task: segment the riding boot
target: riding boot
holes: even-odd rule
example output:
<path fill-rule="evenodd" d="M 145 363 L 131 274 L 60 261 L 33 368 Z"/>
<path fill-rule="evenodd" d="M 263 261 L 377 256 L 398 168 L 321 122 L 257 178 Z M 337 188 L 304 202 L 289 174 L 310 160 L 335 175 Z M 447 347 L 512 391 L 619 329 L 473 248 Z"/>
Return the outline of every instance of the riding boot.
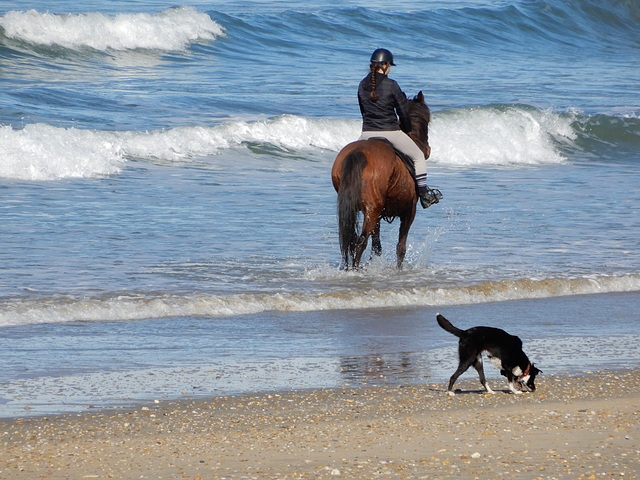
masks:
<path fill-rule="evenodd" d="M 438 203 L 442 197 L 441 192 L 437 189 L 431 189 L 427 185 L 423 186 L 418 186 L 418 193 L 422 207 L 425 209 L 434 204 Z"/>

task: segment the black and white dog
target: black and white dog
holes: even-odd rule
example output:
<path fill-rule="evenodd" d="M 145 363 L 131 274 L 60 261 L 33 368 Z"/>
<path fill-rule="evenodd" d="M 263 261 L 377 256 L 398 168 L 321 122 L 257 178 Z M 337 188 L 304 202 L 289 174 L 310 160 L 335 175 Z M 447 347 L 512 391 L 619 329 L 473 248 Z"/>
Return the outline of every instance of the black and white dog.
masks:
<path fill-rule="evenodd" d="M 437 314 L 437 322 L 441 327 L 459 338 L 459 364 L 457 369 L 451 377 L 448 386 L 448 394 L 452 396 L 455 394 L 453 387 L 459 376 L 472 366 L 477 370 L 481 383 L 488 393 L 495 393 L 487 384 L 483 369 L 482 353 L 486 354 L 492 363 L 500 369 L 500 373 L 507 377 L 509 389 L 516 394 L 523 393 L 515 384 L 520 383 L 531 391 L 535 390 L 535 377 L 541 372 L 530 361 L 522 349 L 522 342 L 520 338 L 509 334 L 503 330 L 491 327 L 479 326 L 464 330 L 454 327 L 443 315 Z"/>

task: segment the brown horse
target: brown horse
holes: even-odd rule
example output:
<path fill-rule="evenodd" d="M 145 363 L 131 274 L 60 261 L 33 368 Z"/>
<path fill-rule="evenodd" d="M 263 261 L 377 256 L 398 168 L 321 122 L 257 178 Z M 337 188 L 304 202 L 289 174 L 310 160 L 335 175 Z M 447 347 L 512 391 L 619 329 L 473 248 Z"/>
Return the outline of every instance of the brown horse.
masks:
<path fill-rule="evenodd" d="M 397 259 L 397 267 L 401 268 L 406 252 L 406 240 L 416 212 L 417 195 L 414 178 L 390 145 L 384 140 L 371 139 L 353 142 L 344 147 L 337 156 L 332 169 L 332 182 L 338 194 L 338 212 L 340 247 L 345 268 L 358 268 L 370 236 L 372 236 L 372 252 L 377 255 L 381 255 L 380 230 L 380 219 L 400 218 L 399 238 L 396 249 Z M 430 119 L 430 111 L 424 100 L 424 95 L 420 91 L 417 96 L 409 102 L 412 130 L 409 134 L 428 158 L 430 151 L 428 140 L 428 126 Z M 362 231 L 358 234 L 358 214 L 363 211 Z"/>

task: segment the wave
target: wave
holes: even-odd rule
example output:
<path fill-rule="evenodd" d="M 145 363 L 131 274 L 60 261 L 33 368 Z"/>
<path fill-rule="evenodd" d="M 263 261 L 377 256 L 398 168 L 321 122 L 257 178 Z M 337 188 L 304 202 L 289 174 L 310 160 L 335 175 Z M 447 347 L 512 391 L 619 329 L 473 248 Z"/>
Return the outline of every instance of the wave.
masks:
<path fill-rule="evenodd" d="M 174 7 L 155 14 L 139 13 L 110 16 L 95 12 L 76 14 L 55 14 L 30 10 L 25 12 L 11 11 L 0 17 L 0 31 L 6 38 L 37 46 L 57 46 L 74 50 L 89 48 L 99 51 L 147 49 L 169 51 L 184 50 L 192 42 L 208 42 L 225 35 L 223 28 L 206 14 L 198 12 L 192 7 Z"/>
<path fill-rule="evenodd" d="M 22 129 L 16 130 L 9 126 L 0 127 L 0 178 L 27 180 L 49 180 L 78 177 L 94 177 L 118 173 L 126 161 L 121 146 L 111 143 L 109 134 L 89 130 L 65 129 L 42 124 L 31 124 Z"/>
<path fill-rule="evenodd" d="M 554 55 L 562 45 L 562 53 L 583 54 L 586 44 L 598 49 L 609 47 L 614 55 L 622 50 L 634 52 L 637 48 L 637 25 L 640 20 L 640 10 L 636 1 L 624 0 L 583 0 L 579 2 L 560 2 L 553 0 L 530 2 L 514 0 L 479 2 L 422 2 L 407 1 L 395 2 L 391 7 L 374 2 L 365 6 L 318 6 L 312 3 L 308 10 L 301 6 L 293 7 L 287 2 L 265 8 L 260 16 L 248 17 L 244 11 L 231 15 L 220 13 L 233 32 L 253 47 L 246 53 L 262 59 L 260 47 L 266 43 L 281 42 L 283 48 L 290 47 L 290 55 L 303 57 L 300 46 L 311 47 L 318 38 L 331 41 L 338 37 L 348 46 L 343 52 L 349 56 L 362 45 L 380 42 L 381 32 L 393 32 L 387 41 L 401 58 L 424 58 L 425 54 L 435 57 L 459 55 L 468 60 L 469 51 L 493 57 L 506 54 L 532 54 L 532 49 L 544 49 L 546 55 Z M 361 58 L 362 50 L 356 54 Z"/>
<path fill-rule="evenodd" d="M 586 150 L 594 150 L 596 145 L 607 145 L 615 147 L 625 147 L 637 151 L 640 146 L 640 119 L 635 115 L 612 116 L 600 115 L 585 116 L 577 115 L 575 119 L 572 123 L 572 129 L 577 133 L 577 139 L 576 144 L 580 147 Z"/>
<path fill-rule="evenodd" d="M 230 121 L 211 127 L 193 126 L 147 132 L 114 132 L 55 127 L 43 124 L 30 124 L 19 130 L 9 126 L 0 127 L 0 178 L 40 181 L 68 178 L 97 177 L 119 173 L 128 159 L 181 163 L 206 156 L 218 154 L 222 151 L 246 144 L 267 144 L 283 150 L 325 149 L 337 151 L 344 145 L 358 136 L 359 123 L 354 121 L 313 119 L 286 115 L 280 117 L 259 121 Z"/>
<path fill-rule="evenodd" d="M 19 130 L 9 126 L 0 127 L 0 178 L 41 181 L 77 177 L 91 177 L 118 174 L 130 159 L 173 164 L 187 163 L 228 150 L 263 145 L 265 151 L 293 152 L 303 156 L 314 150 L 336 152 L 346 144 L 358 138 L 361 124 L 360 120 L 330 118 L 326 119 L 284 115 L 255 121 L 237 120 L 224 122 L 214 126 L 189 126 L 145 132 L 115 132 L 56 127 L 43 124 L 30 124 Z M 433 150 L 431 162 L 451 167 L 476 165 L 499 166 L 517 166 L 565 163 L 572 151 L 582 151 L 592 145 L 626 142 L 636 145 L 640 140 L 640 121 L 636 118 L 604 117 L 585 117 L 573 112 L 560 113 L 523 106 L 503 106 L 498 105 L 448 110 L 434 113 L 430 131 L 430 140 Z"/>
<path fill-rule="evenodd" d="M 570 117 L 547 110 L 542 110 L 524 106 L 506 106 L 496 105 L 485 107 L 472 107 L 445 111 L 435 116 L 429 131 L 431 145 L 434 153 L 430 160 L 441 163 L 459 166 L 478 165 L 527 165 L 563 163 L 566 159 L 558 147 L 558 142 L 572 142 L 577 138 Z"/>
<path fill-rule="evenodd" d="M 398 32 L 398 43 L 412 45 L 424 42 L 448 45 L 448 49 L 485 46 L 495 53 L 495 48 L 505 44 L 511 49 L 525 49 L 532 43 L 562 44 L 567 47 L 583 48 L 586 42 L 616 46 L 626 45 L 637 48 L 635 40 L 640 13 L 636 3 L 625 0 L 586 0 L 576 3 L 548 1 L 530 2 L 433 2 L 417 7 L 415 2 L 399 2 L 392 8 L 349 6 L 340 7 L 311 5 L 310 10 L 298 5 L 293 8 L 287 3 L 264 7 L 260 16 L 248 17 L 243 7 L 237 15 L 218 12 L 221 18 L 247 42 L 253 46 L 246 54 L 261 50 L 264 43 L 283 42 L 282 33 L 293 35 L 296 55 L 303 56 L 299 51 L 300 41 L 306 46 L 311 45 L 309 38 L 322 38 L 328 35 L 338 35 L 346 41 L 351 38 L 361 41 L 370 37 L 372 32 L 391 30 Z M 140 13 L 122 13 L 112 16 L 97 12 L 58 14 L 33 10 L 25 11 L 10 11 L 0 17 L 0 35 L 35 46 L 59 46 L 74 50 L 89 48 L 100 51 L 140 49 L 183 50 L 192 42 L 208 42 L 225 35 L 225 28 L 205 13 L 198 12 L 193 6 L 172 7 L 154 14 Z M 235 11 L 232 6 L 223 10 Z"/>
<path fill-rule="evenodd" d="M 487 39 L 498 38 L 502 41 L 506 40 L 513 45 L 519 44 L 523 46 L 522 35 L 526 35 L 530 40 L 554 43 L 561 42 L 567 47 L 572 46 L 582 48 L 586 42 L 600 43 L 605 42 L 614 45 L 620 45 L 619 41 L 623 31 L 630 33 L 636 30 L 640 12 L 636 2 L 625 0 L 585 0 L 578 2 L 558 2 L 554 0 L 543 0 L 536 2 L 506 2 L 485 6 L 463 8 L 464 21 L 472 21 L 473 25 L 485 27 L 485 33 L 481 36 Z M 607 38 L 606 31 L 611 33 L 617 32 L 616 38 Z M 623 42 L 632 39 L 622 39 Z"/>
<path fill-rule="evenodd" d="M 555 42 L 559 40 L 566 45 L 573 45 L 583 49 L 585 42 L 601 45 L 605 44 L 619 49 L 624 45 L 637 49 L 637 26 L 640 19 L 640 9 L 636 1 L 622 0 L 585 0 L 578 2 L 559 2 L 552 0 L 540 2 L 523 2 L 518 5 L 519 14 L 523 19 L 521 31 L 529 31 L 540 32 L 539 36 Z"/>
<path fill-rule="evenodd" d="M 328 310 L 458 305 L 590 294 L 630 292 L 640 291 L 640 275 L 602 276 L 574 278 L 524 279 L 488 281 L 469 286 L 429 287 L 407 289 L 328 292 L 318 293 L 274 293 L 242 294 L 226 296 L 211 295 L 144 297 L 119 296 L 105 299 L 59 299 L 7 301 L 0 303 L 0 327 L 27 324 L 75 322 L 80 321 L 123 321 L 190 316 L 199 317 L 215 317 L 254 314 L 266 312 L 304 312 Z"/>
<path fill-rule="evenodd" d="M 344 7 L 339 15 L 348 19 L 344 26 L 355 31 L 361 36 L 388 29 L 398 32 L 402 39 L 400 45 L 405 44 L 404 39 L 418 36 L 436 46 L 444 41 L 454 48 L 470 47 L 474 49 L 487 47 L 495 54 L 497 49 L 507 48 L 519 52 L 542 44 L 555 45 L 562 44 L 565 49 L 574 47 L 582 50 L 586 44 L 609 45 L 618 49 L 622 46 L 637 49 L 637 26 L 640 19 L 640 9 L 636 1 L 624 0 L 583 0 L 576 2 L 541 0 L 534 2 L 505 0 L 489 2 L 428 2 L 418 5 L 414 2 L 397 2 L 392 9 L 380 9 L 374 4 L 369 7 Z M 416 45 L 415 41 L 406 45 Z"/>

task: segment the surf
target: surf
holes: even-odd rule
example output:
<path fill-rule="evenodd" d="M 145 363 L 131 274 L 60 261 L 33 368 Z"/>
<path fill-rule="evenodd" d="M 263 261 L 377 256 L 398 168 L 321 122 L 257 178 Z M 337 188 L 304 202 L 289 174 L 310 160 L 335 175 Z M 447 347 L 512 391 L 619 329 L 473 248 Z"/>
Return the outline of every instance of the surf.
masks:
<path fill-rule="evenodd" d="M 67 178 L 90 178 L 119 174 L 132 159 L 171 165 L 187 164 L 226 152 L 242 155 L 269 153 L 284 157 L 304 158 L 324 154 L 329 157 L 360 135 L 361 120 L 345 118 L 318 118 L 287 114 L 258 120 L 228 120 L 215 125 L 196 125 L 146 131 L 113 131 L 60 127 L 39 123 L 17 128 L 8 125 L 0 127 L 0 178 L 34 181 L 49 181 Z M 430 134 L 433 154 L 429 162 L 446 167 L 491 166 L 512 167 L 558 164 L 571 161 L 575 153 L 591 152 L 595 157 L 603 146 L 627 142 L 632 149 L 640 137 L 640 120 L 630 117 L 602 116 L 593 117 L 571 111 L 560 112 L 521 105 L 489 105 L 434 111 Z"/>
<path fill-rule="evenodd" d="M 198 12 L 194 7 L 184 7 L 170 8 L 154 14 L 143 13 L 127 14 L 123 13 L 112 16 L 97 12 L 74 14 L 58 14 L 33 10 L 25 11 L 11 11 L 0 17 L 0 25 L 6 38 L 36 47 L 49 47 L 56 46 L 72 50 L 92 49 L 100 52 L 134 50 L 141 49 L 146 50 L 179 51 L 185 50 L 190 44 L 198 42 L 210 42 L 225 35 L 223 27 L 206 14 Z"/>
<path fill-rule="evenodd" d="M 231 295 L 167 295 L 154 296 L 122 295 L 102 298 L 62 298 L 19 300 L 6 300 L 0 303 L 0 327 L 33 324 L 102 321 L 132 321 L 156 318 L 199 317 L 211 318 L 274 312 L 282 313 L 333 310 L 431 306 L 445 306 L 592 294 L 631 292 L 640 291 L 640 275 L 631 274 L 616 276 L 598 276 L 536 279 L 532 278 L 507 279 L 481 282 L 476 284 L 406 288 L 374 288 L 354 290 L 315 292 L 283 292 L 247 293 Z"/>

